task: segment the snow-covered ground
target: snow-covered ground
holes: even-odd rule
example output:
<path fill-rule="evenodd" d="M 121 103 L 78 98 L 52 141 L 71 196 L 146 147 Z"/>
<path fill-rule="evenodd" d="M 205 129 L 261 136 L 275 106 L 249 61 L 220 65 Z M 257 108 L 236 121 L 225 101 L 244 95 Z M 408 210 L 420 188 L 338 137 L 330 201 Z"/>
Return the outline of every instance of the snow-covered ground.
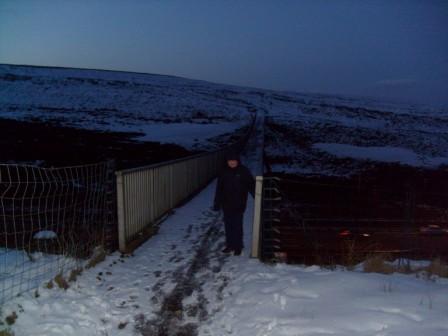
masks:
<path fill-rule="evenodd" d="M 21 120 L 44 120 L 59 124 L 97 130 L 136 132 L 142 134 L 136 139 L 176 143 L 188 149 L 210 149 L 217 145 L 216 137 L 233 131 L 246 124 L 253 113 L 264 111 L 267 117 L 266 142 L 266 153 L 271 162 L 274 171 L 285 171 L 293 173 L 327 175 L 347 175 L 362 169 L 366 159 L 381 162 L 390 162 L 390 149 L 417 157 L 411 164 L 426 167 L 430 163 L 433 168 L 448 161 L 448 107 L 438 108 L 382 101 L 374 99 L 274 91 L 225 85 L 170 76 L 91 70 L 47 68 L 0 65 L 0 117 Z M 324 143 L 338 145 L 338 151 L 323 151 L 313 145 Z M 353 155 L 355 147 L 366 152 L 362 155 Z M 351 164 L 347 165 L 348 160 L 341 166 L 341 158 L 351 160 Z M 409 164 L 409 160 L 404 160 L 401 164 Z"/>
<path fill-rule="evenodd" d="M 28 121 L 45 121 L 67 126 L 89 129 L 107 131 L 138 132 L 142 134 L 136 139 L 174 143 L 189 149 L 198 144 L 206 149 L 215 144 L 206 142 L 211 138 L 231 132 L 249 123 L 250 117 L 248 110 L 251 106 L 247 102 L 235 100 L 226 87 L 205 82 L 168 76 L 105 71 L 0 65 L 0 117 Z"/>
<path fill-rule="evenodd" d="M 246 126 L 242 123 L 228 122 L 221 122 L 216 124 L 212 123 L 208 124 L 184 123 L 151 124 L 142 126 L 137 130 L 145 134 L 145 135 L 136 139 L 141 140 L 156 141 L 164 143 L 173 143 L 180 144 L 186 148 L 193 148 L 197 146 L 201 146 L 209 140 L 221 134 L 231 134 L 239 127 Z M 136 129 L 130 129 L 130 131 L 134 131 Z"/>
<path fill-rule="evenodd" d="M 348 175 L 363 169 L 367 160 L 382 162 L 394 162 L 414 166 L 435 168 L 448 161 L 448 113 L 446 109 L 431 110 L 421 107 L 387 104 L 373 101 L 334 99 L 323 97 L 295 97 L 291 95 L 270 102 L 267 126 L 266 154 L 271 160 L 273 170 L 294 173 L 322 175 Z M 402 156 L 406 153 L 404 159 L 391 160 L 391 148 Z M 326 144 L 326 150 L 322 151 L 322 144 Z"/>
<path fill-rule="evenodd" d="M 418 279 L 411 275 L 395 275 L 370 274 L 353 271 L 336 270 L 330 271 L 317 266 L 305 267 L 278 264 L 274 266 L 263 265 L 253 260 L 248 260 L 243 258 L 229 263 L 228 268 L 232 275 L 230 283 L 225 292 L 221 310 L 210 323 L 202 328 L 204 335 L 320 335 L 408 335 L 446 335 L 448 331 L 447 309 L 448 285 L 447 280 L 434 282 Z"/>
<path fill-rule="evenodd" d="M 0 299 L 7 301 L 21 293 L 39 287 L 44 281 L 48 281 L 49 278 L 55 270 L 62 269 L 70 270 L 77 267 L 79 264 L 77 260 L 61 255 L 47 254 L 39 252 L 29 253 L 19 250 L 0 248 Z"/>
<path fill-rule="evenodd" d="M 40 286 L 44 281 L 48 280 L 50 275 L 57 270 L 70 270 L 81 266 L 82 262 L 65 255 L 60 255 L 41 252 L 30 252 L 2 247 L 0 250 L 0 303 L 8 300 L 17 295 Z M 45 230 L 36 233 L 33 238 L 40 241 L 45 245 L 45 241 L 57 238 L 57 234 L 53 231 Z"/>
<path fill-rule="evenodd" d="M 448 164 L 448 157 L 433 157 L 429 158 L 426 156 L 420 156 L 411 150 L 398 147 L 390 147 L 386 146 L 382 147 L 377 147 L 373 146 L 367 147 L 356 146 L 344 144 L 326 143 L 313 143 L 313 148 L 329 153 L 342 158 L 346 157 L 363 160 L 399 163 L 417 167 L 437 167 L 443 164 Z"/>
<path fill-rule="evenodd" d="M 394 274 L 390 275 L 363 273 L 359 268 L 353 271 L 324 269 L 317 266 L 267 265 L 249 257 L 253 204 L 250 198 L 244 220 L 245 230 L 245 249 L 242 256 L 227 256 L 220 252 L 224 245 L 221 215 L 210 210 L 216 183 L 212 183 L 187 204 L 178 209 L 161 225 L 159 233 L 136 250 L 133 256 L 121 256 L 116 252 L 94 268 L 85 271 L 68 290 L 39 288 L 39 298 L 30 292 L 9 302 L 2 309 L 3 317 L 15 311 L 19 317 L 11 328 L 16 336 L 127 335 L 258 335 L 294 336 L 299 335 L 407 335 L 444 336 L 448 334 L 448 280 L 440 278 L 427 279 L 413 275 Z M 258 166 L 257 153 L 246 154 L 246 161 L 252 170 Z M 253 144 L 247 147 L 253 151 L 258 147 Z"/>

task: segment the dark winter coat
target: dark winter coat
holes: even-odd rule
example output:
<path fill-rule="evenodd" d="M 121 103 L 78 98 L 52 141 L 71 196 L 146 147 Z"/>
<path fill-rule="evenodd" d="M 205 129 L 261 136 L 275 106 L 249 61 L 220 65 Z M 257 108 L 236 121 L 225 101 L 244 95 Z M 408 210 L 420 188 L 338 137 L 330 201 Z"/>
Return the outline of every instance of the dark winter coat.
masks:
<path fill-rule="evenodd" d="M 226 212 L 244 212 L 246 207 L 248 192 L 254 197 L 255 187 L 255 181 L 249 170 L 243 165 L 239 164 L 236 168 L 225 167 L 219 176 L 216 189 L 214 205 L 215 210 L 223 209 Z"/>

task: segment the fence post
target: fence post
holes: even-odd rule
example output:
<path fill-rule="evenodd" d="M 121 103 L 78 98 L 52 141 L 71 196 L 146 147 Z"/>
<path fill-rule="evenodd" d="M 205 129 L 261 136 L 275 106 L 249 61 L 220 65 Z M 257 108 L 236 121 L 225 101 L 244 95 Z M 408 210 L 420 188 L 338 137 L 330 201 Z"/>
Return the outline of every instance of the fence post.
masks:
<path fill-rule="evenodd" d="M 105 214 L 106 218 L 105 225 L 105 230 L 106 236 L 104 237 L 105 245 L 106 250 L 111 251 L 116 250 L 118 241 L 117 221 L 116 198 L 116 183 L 115 178 L 116 164 L 114 160 L 107 161 L 106 170 L 106 205 Z"/>
<path fill-rule="evenodd" d="M 117 191 L 117 203 L 118 225 L 118 230 L 119 250 L 124 253 L 126 249 L 126 244 L 125 223 L 125 219 L 124 190 L 123 175 L 121 171 L 116 171 Z"/>
<path fill-rule="evenodd" d="M 255 191 L 254 210 L 253 225 L 252 238 L 252 246 L 251 257 L 256 258 L 260 258 L 260 248 L 261 244 L 260 240 L 261 234 L 261 217 L 262 205 L 263 183 L 263 176 L 256 176 L 256 186 Z"/>

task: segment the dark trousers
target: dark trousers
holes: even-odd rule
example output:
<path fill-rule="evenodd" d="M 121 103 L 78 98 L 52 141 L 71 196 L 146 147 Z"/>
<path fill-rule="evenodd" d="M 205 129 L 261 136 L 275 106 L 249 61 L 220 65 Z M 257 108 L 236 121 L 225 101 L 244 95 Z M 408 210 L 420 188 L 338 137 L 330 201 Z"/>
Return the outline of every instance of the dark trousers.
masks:
<path fill-rule="evenodd" d="M 238 211 L 228 211 L 224 210 L 224 219 L 226 239 L 226 246 L 231 249 L 236 250 L 241 250 L 243 247 L 243 216 L 244 212 Z"/>

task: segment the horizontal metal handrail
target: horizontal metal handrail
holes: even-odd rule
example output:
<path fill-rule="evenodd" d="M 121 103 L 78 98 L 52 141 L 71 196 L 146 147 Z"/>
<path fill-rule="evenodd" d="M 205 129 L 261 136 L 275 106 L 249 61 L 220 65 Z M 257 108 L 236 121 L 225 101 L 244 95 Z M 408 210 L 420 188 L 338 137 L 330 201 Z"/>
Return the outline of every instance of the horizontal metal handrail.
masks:
<path fill-rule="evenodd" d="M 162 166 L 166 166 L 174 164 L 180 162 L 207 156 L 221 151 L 225 151 L 227 149 L 232 148 L 236 145 L 234 144 L 227 146 L 214 151 L 200 153 L 180 158 L 167 161 L 160 162 L 148 165 L 132 168 L 121 170 L 116 172 L 116 174 L 125 174 L 152 169 L 157 168 Z"/>

